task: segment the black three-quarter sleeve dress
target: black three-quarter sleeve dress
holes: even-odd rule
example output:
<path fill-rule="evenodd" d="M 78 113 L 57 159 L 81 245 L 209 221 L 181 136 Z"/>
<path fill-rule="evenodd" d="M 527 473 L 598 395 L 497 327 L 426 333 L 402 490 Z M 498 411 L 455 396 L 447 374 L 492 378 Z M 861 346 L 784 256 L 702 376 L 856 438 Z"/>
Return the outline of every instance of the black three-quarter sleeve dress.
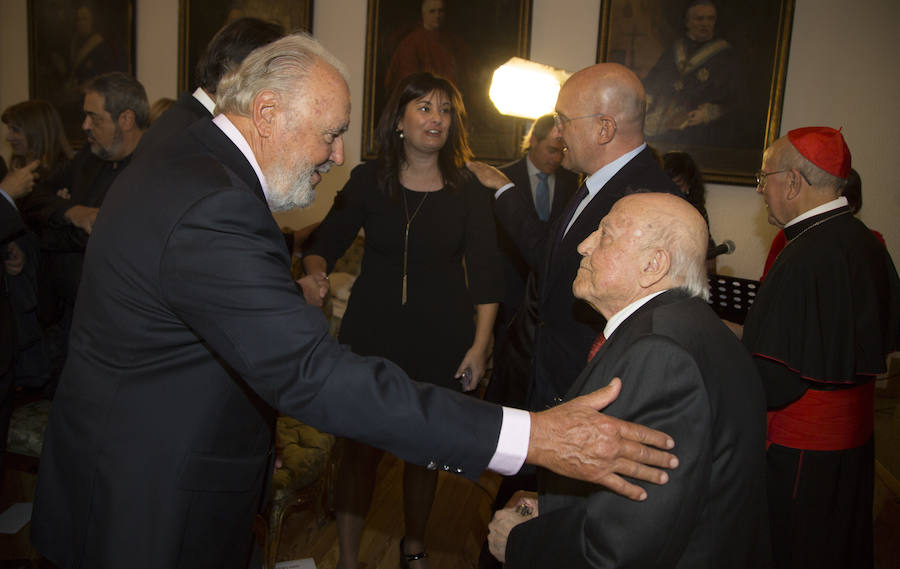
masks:
<path fill-rule="evenodd" d="M 418 192 L 404 189 L 406 200 L 393 200 L 377 188 L 376 162 L 368 162 L 355 167 L 326 217 L 310 238 L 311 245 L 305 253 L 325 257 L 329 272 L 362 227 L 365 231 L 365 249 L 360 274 L 353 287 L 338 339 L 359 354 L 386 357 L 399 365 L 411 378 L 459 390 L 459 382 L 452 377 L 474 339 L 474 305 L 500 302 L 504 292 L 502 270 L 496 237 L 490 192 L 473 178 L 455 191 L 446 188 L 433 192 Z M 407 262 L 407 296 L 405 305 L 401 303 L 403 278 L 404 236 L 407 212 L 412 219 L 409 228 Z"/>

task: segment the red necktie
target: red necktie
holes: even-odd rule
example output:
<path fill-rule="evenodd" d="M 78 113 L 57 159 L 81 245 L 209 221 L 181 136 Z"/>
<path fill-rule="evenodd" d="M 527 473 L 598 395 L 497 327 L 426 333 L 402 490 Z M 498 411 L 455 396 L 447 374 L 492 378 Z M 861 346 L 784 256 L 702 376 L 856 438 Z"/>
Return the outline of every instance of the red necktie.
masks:
<path fill-rule="evenodd" d="M 594 357 L 599 350 L 601 346 L 605 343 L 606 339 L 605 335 L 601 332 L 594 341 L 590 349 L 587 361 L 590 362 Z"/>

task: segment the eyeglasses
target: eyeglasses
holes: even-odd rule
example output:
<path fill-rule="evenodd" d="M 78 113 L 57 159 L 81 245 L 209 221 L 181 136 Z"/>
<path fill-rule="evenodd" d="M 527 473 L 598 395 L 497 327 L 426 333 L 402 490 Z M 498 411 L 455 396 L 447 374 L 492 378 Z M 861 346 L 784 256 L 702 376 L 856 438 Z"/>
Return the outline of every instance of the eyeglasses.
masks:
<path fill-rule="evenodd" d="M 602 116 L 606 116 L 606 113 L 599 113 L 574 117 L 569 118 L 557 111 L 553 115 L 554 123 L 557 128 L 561 130 L 565 127 L 571 122 L 575 120 L 586 118 L 592 118 Z"/>
<path fill-rule="evenodd" d="M 789 169 L 785 169 L 783 170 L 769 172 L 759 171 L 755 172 L 755 178 L 757 183 L 757 187 L 764 188 L 766 184 L 766 180 L 768 176 L 791 171 Z"/>

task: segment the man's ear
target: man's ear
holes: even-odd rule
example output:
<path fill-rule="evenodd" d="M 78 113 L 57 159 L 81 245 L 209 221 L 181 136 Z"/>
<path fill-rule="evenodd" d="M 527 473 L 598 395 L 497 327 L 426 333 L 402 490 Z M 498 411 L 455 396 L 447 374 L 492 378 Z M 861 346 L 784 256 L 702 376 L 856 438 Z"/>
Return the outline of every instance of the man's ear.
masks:
<path fill-rule="evenodd" d="M 597 132 L 597 138 L 598 144 L 603 145 L 607 144 L 613 140 L 617 131 L 617 124 L 613 116 L 606 115 L 594 118 L 599 124 L 599 129 Z"/>
<path fill-rule="evenodd" d="M 254 97 L 251 107 L 251 120 L 260 137 L 265 138 L 270 137 L 275 131 L 278 115 L 281 110 L 281 100 L 278 94 L 271 90 L 263 90 Z"/>
<path fill-rule="evenodd" d="M 660 248 L 648 250 L 643 257 L 642 269 L 639 278 L 639 283 L 642 288 L 649 288 L 656 284 L 668 275 L 671 262 L 670 254 L 667 250 Z"/>
<path fill-rule="evenodd" d="M 126 109 L 120 113 L 116 121 L 121 131 L 128 131 L 132 130 L 136 128 L 136 124 L 135 115 L 134 111 L 130 109 Z"/>
<path fill-rule="evenodd" d="M 788 172 L 788 182 L 785 196 L 787 200 L 792 200 L 797 198 L 800 194 L 804 182 L 804 178 L 795 167 Z"/>

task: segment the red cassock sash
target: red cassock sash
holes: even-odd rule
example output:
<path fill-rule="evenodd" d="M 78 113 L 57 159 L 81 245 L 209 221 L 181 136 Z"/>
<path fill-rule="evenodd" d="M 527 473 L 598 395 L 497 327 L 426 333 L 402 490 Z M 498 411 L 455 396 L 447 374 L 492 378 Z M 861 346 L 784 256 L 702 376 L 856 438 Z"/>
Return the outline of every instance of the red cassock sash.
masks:
<path fill-rule="evenodd" d="M 828 391 L 808 389 L 802 397 L 785 407 L 768 413 L 768 442 L 791 448 L 826 451 L 844 450 L 861 446 L 872 436 L 874 425 L 874 381 L 868 381 L 861 385 L 851 388 Z"/>

